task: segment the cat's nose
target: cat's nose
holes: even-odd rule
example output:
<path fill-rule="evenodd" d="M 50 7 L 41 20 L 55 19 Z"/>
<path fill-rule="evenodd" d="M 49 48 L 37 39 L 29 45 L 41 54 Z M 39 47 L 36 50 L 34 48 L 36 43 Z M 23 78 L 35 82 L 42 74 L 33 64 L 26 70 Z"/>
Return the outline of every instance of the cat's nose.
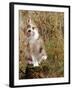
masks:
<path fill-rule="evenodd" d="M 31 30 L 28 30 L 28 32 L 31 32 Z"/>

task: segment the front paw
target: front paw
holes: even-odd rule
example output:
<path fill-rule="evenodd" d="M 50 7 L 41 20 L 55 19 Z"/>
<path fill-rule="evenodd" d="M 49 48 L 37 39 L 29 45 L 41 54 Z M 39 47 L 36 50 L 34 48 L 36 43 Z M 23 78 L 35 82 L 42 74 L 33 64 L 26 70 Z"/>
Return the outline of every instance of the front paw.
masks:
<path fill-rule="evenodd" d="M 47 59 L 47 56 L 42 56 L 42 59 L 45 60 Z"/>

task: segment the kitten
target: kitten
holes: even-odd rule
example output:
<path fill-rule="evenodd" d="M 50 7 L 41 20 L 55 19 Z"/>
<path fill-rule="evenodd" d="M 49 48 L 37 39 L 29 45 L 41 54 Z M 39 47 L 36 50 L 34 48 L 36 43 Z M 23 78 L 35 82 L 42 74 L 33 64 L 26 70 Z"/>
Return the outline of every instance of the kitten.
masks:
<path fill-rule="evenodd" d="M 33 64 L 34 68 L 35 66 L 39 66 L 40 62 L 42 62 L 42 60 L 46 60 L 47 59 L 47 55 L 45 49 L 44 48 L 44 44 L 42 39 L 39 34 L 38 29 L 35 24 L 30 20 L 32 19 L 29 19 L 28 22 L 26 35 L 27 49 L 26 51 L 27 55 L 28 64 Z"/>

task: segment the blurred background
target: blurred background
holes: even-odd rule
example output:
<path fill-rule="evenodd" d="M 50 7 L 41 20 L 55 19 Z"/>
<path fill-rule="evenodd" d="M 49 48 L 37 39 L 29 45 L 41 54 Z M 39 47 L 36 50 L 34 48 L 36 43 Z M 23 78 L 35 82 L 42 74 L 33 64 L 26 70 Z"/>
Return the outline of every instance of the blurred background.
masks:
<path fill-rule="evenodd" d="M 24 33 L 26 30 L 27 20 L 29 16 L 30 16 L 34 23 L 35 23 L 39 30 L 39 33 L 43 40 L 45 45 L 45 49 L 47 53 L 48 58 L 47 59 L 46 61 L 41 62 L 40 66 L 35 68 L 30 68 L 29 72 L 30 74 L 28 75 L 32 75 L 31 78 L 47 78 L 62 77 L 64 76 L 64 13 L 62 12 L 47 12 L 43 11 L 45 12 L 41 11 L 26 11 L 20 10 L 19 13 L 19 79 L 25 79 L 26 74 L 27 62 L 25 58 L 26 47 L 25 42 L 25 37 Z M 31 74 L 30 72 L 31 70 Z"/>

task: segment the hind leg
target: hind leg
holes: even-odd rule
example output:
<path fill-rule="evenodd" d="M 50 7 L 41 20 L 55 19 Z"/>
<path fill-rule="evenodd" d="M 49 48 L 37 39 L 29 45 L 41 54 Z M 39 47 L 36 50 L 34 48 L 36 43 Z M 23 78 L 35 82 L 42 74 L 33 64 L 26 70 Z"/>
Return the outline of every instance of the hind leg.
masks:
<path fill-rule="evenodd" d="M 33 66 L 36 67 L 34 66 L 39 66 L 39 64 L 36 58 L 32 55 Z"/>

